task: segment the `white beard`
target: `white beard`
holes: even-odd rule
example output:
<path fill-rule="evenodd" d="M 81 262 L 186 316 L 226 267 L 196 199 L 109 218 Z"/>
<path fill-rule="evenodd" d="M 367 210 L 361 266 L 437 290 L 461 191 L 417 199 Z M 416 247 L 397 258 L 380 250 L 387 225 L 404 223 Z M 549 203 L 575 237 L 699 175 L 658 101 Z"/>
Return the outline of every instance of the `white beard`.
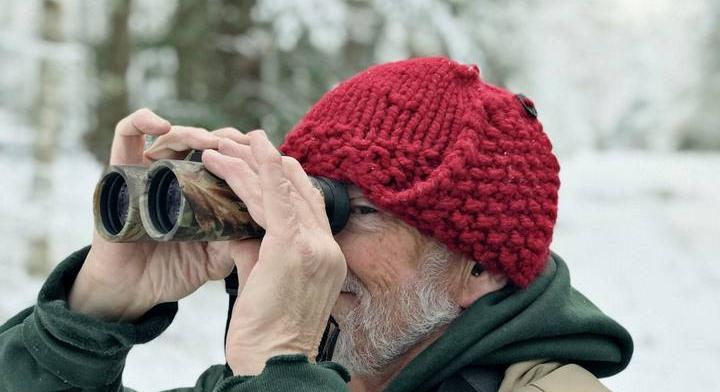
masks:
<path fill-rule="evenodd" d="M 460 307 L 452 301 L 448 292 L 447 275 L 449 252 L 438 244 L 421 256 L 418 280 L 396 288 L 387 293 L 375 297 L 371 296 L 365 285 L 349 270 L 342 289 L 356 294 L 359 304 L 344 316 L 339 326 L 341 330 L 337 343 L 333 359 L 343 365 L 354 374 L 368 376 L 377 375 L 414 346 L 429 336 L 434 330 L 447 324 L 459 315 Z"/>

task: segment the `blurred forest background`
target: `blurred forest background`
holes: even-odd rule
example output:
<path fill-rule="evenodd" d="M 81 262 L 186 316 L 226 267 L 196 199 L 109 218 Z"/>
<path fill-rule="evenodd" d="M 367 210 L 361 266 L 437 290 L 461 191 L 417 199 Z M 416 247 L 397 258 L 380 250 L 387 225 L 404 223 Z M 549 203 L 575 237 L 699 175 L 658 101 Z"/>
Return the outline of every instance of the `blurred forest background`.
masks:
<path fill-rule="evenodd" d="M 703 312 L 704 303 L 717 308 L 720 277 L 717 260 L 717 210 L 720 163 L 720 0 L 617 0 L 446 0 L 0 0 L 0 167 L 3 173 L 0 201 L 0 242 L 6 251 L 0 262 L 0 319 L 5 319 L 30 303 L 45 274 L 70 251 L 90 242 L 90 198 L 94 184 L 107 161 L 114 127 L 119 119 L 141 107 L 149 107 L 174 123 L 212 129 L 230 125 L 242 130 L 263 127 L 277 144 L 314 101 L 335 84 L 372 64 L 415 56 L 442 55 L 480 66 L 484 79 L 533 98 L 563 167 L 560 215 L 553 247 L 576 268 L 577 284 L 633 331 L 640 349 L 629 371 L 609 381 L 619 390 L 650 389 L 645 380 L 682 371 L 672 365 L 679 352 L 708 363 L 720 358 L 720 340 L 704 336 L 711 326 L 720 326 L 716 315 L 700 327 L 689 321 Z M 161 348 L 137 354 L 137 366 L 128 369 L 130 387 L 172 387 L 179 376 L 187 385 L 209 361 L 222 361 L 222 353 L 172 330 Z M 197 320 L 216 320 L 217 326 L 199 327 L 189 319 L 177 322 L 202 335 L 220 337 L 222 310 Z M 221 288 L 188 303 L 201 313 L 212 302 L 222 309 Z M 169 376 L 152 370 L 152 353 L 159 353 L 177 365 Z M 670 276 L 681 281 L 677 296 L 667 294 Z M 643 295 L 639 288 L 625 295 L 638 281 L 656 291 Z M 686 259 L 695 260 L 690 273 L 675 269 Z M 691 344 L 672 342 L 677 334 L 695 337 Z M 672 383 L 658 382 L 652 390 L 674 390 Z M 664 298 L 677 307 L 666 311 Z M 663 317 L 680 319 L 670 326 Z M 197 362 L 179 360 L 192 354 Z M 626 232 L 617 233 L 618 220 Z M 648 311 L 647 300 L 657 304 Z"/>

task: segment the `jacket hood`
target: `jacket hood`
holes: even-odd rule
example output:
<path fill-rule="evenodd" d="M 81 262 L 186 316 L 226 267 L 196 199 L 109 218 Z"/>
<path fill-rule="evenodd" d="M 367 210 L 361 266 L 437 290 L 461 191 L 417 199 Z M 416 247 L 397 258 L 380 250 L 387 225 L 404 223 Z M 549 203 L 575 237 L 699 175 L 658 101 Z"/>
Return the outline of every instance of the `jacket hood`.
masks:
<path fill-rule="evenodd" d="M 545 359 L 578 364 L 591 372 L 597 377 L 606 377 L 618 373 L 628 365 L 633 351 L 633 341 L 627 330 L 602 312 L 584 296 L 571 286 L 569 273 L 566 263 L 552 251 L 544 271 L 526 290 L 509 286 L 481 298 L 451 323 L 445 333 L 407 365 L 388 387 L 386 391 L 425 391 L 432 388 L 461 369 L 468 366 L 506 366 L 522 361 L 538 359 Z"/>

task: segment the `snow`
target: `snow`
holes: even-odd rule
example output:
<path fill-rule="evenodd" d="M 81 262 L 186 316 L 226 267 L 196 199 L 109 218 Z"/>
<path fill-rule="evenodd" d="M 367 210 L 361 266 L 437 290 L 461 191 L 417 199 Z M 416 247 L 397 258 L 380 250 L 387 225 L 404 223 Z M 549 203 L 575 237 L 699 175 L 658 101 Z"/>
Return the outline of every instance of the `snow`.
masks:
<path fill-rule="evenodd" d="M 561 162 L 563 184 L 561 188 L 559 218 L 552 247 L 570 264 L 574 284 L 601 308 L 624 325 L 632 333 L 636 346 L 635 356 L 627 370 L 606 382 L 612 390 L 650 390 L 663 391 L 703 389 L 716 384 L 713 369 L 720 359 L 720 338 L 716 332 L 720 326 L 720 293 L 720 266 L 718 262 L 720 230 L 720 209 L 716 208 L 720 197 L 720 154 L 701 154 L 614 152 L 601 154 L 583 154 Z"/>
<path fill-rule="evenodd" d="M 720 213 L 716 205 L 720 197 L 720 153 L 657 153 L 630 151 L 601 152 L 560 157 L 562 182 L 559 216 L 552 248 L 569 263 L 575 286 L 632 333 L 636 344 L 635 357 L 626 371 L 605 381 L 613 390 L 646 390 L 665 391 L 702 389 L 715 383 L 713 367 L 720 358 L 720 314 L 717 310 L 719 301 L 720 265 L 717 261 Z M 91 226 L 91 194 L 101 169 L 88 154 L 81 151 L 68 151 L 59 158 L 53 169 L 55 179 L 52 208 L 41 212 L 28 198 L 31 172 L 29 144 L 21 143 L 9 148 L 6 128 L 0 134 L 0 167 L 4 192 L 0 201 L 0 244 L 4 250 L 0 266 L 0 320 L 5 320 L 23 308 L 32 304 L 42 281 L 28 276 L 23 266 L 28 238 L 40 222 L 47 223 L 51 238 L 51 253 L 56 261 L 89 242 Z M 223 333 L 227 302 L 221 282 L 208 284 L 180 303 L 180 312 L 171 327 L 155 341 L 134 348 L 129 356 L 124 378 L 126 384 L 143 392 L 192 385 L 201 372 L 212 364 L 223 363 Z M 23 129 L 23 123 L 14 123 L 15 129 Z M 10 120 L 0 112 L 0 119 Z"/>

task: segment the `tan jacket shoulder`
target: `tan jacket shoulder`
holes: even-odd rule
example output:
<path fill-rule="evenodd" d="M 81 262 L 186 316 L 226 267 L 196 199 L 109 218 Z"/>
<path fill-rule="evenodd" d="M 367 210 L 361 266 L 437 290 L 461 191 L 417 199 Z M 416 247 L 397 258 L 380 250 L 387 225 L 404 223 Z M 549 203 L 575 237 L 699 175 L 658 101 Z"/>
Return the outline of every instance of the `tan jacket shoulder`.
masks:
<path fill-rule="evenodd" d="M 564 364 L 556 362 L 548 362 L 541 360 L 516 363 L 508 367 L 498 392 L 610 392 L 591 372 L 575 364 Z"/>

